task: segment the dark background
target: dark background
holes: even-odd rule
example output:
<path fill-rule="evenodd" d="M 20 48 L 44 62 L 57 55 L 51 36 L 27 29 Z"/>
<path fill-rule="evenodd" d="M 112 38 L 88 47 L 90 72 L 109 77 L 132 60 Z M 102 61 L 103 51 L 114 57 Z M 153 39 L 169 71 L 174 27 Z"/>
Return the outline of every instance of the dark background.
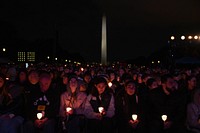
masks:
<path fill-rule="evenodd" d="M 60 47 L 70 53 L 81 56 L 87 61 L 100 61 L 101 53 L 101 18 L 103 13 L 105 13 L 107 17 L 107 32 L 108 60 L 111 61 L 123 60 L 136 58 L 140 56 L 147 56 L 167 45 L 171 35 L 177 36 L 184 35 L 199 35 L 200 27 L 200 0 L 116 0 L 61 0 L 57 1 L 43 0 L 30 1 L 28 0 L 12 1 L 2 0 L 0 3 L 0 21 L 1 27 L 0 36 L 0 44 L 9 45 L 14 44 L 23 47 L 33 47 L 40 43 L 42 49 L 51 48 L 46 51 L 54 52 L 52 49 Z"/>

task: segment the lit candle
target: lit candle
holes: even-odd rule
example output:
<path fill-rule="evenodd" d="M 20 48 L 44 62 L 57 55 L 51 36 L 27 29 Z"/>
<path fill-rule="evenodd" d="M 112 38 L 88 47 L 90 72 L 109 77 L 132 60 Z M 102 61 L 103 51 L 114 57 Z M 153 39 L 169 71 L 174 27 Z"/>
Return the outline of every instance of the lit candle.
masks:
<path fill-rule="evenodd" d="M 43 114 L 41 113 L 37 113 L 37 118 L 40 120 L 42 118 Z"/>
<path fill-rule="evenodd" d="M 99 107 L 98 109 L 100 113 L 102 113 L 104 109 L 103 107 Z"/>
<path fill-rule="evenodd" d="M 162 115 L 161 117 L 164 122 L 167 120 L 167 115 Z"/>
<path fill-rule="evenodd" d="M 112 82 L 109 82 L 108 85 L 110 87 L 112 87 Z"/>
<path fill-rule="evenodd" d="M 132 117 L 133 120 L 135 121 L 137 118 L 137 114 L 133 114 Z"/>
<path fill-rule="evenodd" d="M 68 114 L 72 109 L 71 107 L 67 107 L 66 110 Z"/>

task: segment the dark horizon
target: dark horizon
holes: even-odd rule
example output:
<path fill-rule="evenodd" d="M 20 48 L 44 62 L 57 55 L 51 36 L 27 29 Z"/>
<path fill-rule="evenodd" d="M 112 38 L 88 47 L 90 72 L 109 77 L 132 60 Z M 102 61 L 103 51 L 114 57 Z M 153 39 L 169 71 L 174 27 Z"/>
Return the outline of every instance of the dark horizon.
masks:
<path fill-rule="evenodd" d="M 128 0 L 122 1 L 103 1 L 99 2 L 94 0 L 87 0 L 85 1 L 63 1 L 55 2 L 49 1 L 48 3 L 36 1 L 32 2 L 24 1 L 10 3 L 5 1 L 1 4 L 2 8 L 1 9 L 1 37 L 0 44 L 10 44 L 18 40 L 16 44 L 20 45 L 20 40 L 29 42 L 29 47 L 38 41 L 51 40 L 50 44 L 53 45 L 56 43 L 62 48 L 70 53 L 75 53 L 79 54 L 89 61 L 100 61 L 101 55 L 100 49 L 101 45 L 101 17 L 104 12 L 107 17 L 107 33 L 108 61 L 121 60 L 125 60 L 139 57 L 140 56 L 148 56 L 167 45 L 171 35 L 177 36 L 184 35 L 186 36 L 200 34 L 200 18 L 198 13 L 200 12 L 199 1 L 193 0 L 190 1 L 184 0 L 180 3 L 179 2 L 170 0 L 166 1 L 133 1 Z"/>

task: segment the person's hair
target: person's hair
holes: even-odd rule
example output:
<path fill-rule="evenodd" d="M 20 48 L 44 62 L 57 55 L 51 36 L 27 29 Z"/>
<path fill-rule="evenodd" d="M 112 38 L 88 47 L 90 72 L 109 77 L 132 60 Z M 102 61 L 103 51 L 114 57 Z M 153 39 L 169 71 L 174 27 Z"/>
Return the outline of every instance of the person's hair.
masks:
<path fill-rule="evenodd" d="M 188 81 L 192 79 L 192 78 L 196 78 L 196 76 L 192 75 L 191 76 L 187 76 L 186 81 Z"/>
<path fill-rule="evenodd" d="M 6 78 L 5 74 L 1 73 L 0 74 L 0 78 L 2 78 L 4 82 L 3 86 L 0 88 L 0 95 L 4 97 L 6 102 L 10 100 L 10 96 L 9 96 L 7 88 L 8 86 L 6 79 Z"/>
<path fill-rule="evenodd" d="M 91 93 L 93 96 L 98 96 L 99 95 L 98 92 L 97 88 L 94 86 L 100 83 L 105 83 L 107 85 L 107 84 L 107 80 L 103 77 L 101 76 L 97 76 L 96 78 L 95 76 L 94 83 L 94 84 L 92 88 Z M 109 90 L 108 86 L 107 86 L 106 87 L 104 93 L 107 93 Z"/>
<path fill-rule="evenodd" d="M 162 76 L 161 77 L 161 81 L 162 83 L 166 83 L 169 78 L 173 78 L 172 77 L 170 74 L 166 74 Z"/>
<path fill-rule="evenodd" d="M 156 79 L 154 78 L 149 78 L 146 83 L 146 84 L 148 87 L 152 85 L 154 81 L 155 83 L 156 81 Z"/>
<path fill-rule="evenodd" d="M 130 84 L 135 84 L 136 87 L 136 82 L 134 80 L 130 79 L 129 80 L 125 82 L 124 86 L 127 87 L 129 83 Z"/>

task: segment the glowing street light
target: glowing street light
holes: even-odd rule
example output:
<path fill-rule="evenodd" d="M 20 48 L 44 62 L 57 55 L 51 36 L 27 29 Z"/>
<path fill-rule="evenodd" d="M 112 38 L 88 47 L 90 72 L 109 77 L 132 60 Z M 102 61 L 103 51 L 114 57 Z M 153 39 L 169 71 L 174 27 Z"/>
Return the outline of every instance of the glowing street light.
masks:
<path fill-rule="evenodd" d="M 50 59 L 49 55 L 48 57 L 47 55 L 47 59 Z"/>
<path fill-rule="evenodd" d="M 6 48 L 3 48 L 3 52 L 7 51 L 6 50 Z"/>
<path fill-rule="evenodd" d="M 185 36 L 181 36 L 181 40 L 185 40 Z"/>
<path fill-rule="evenodd" d="M 198 38 L 197 34 L 196 36 L 195 34 L 194 39 L 197 40 Z"/>
<path fill-rule="evenodd" d="M 171 40 L 174 40 L 176 38 L 173 36 L 171 36 Z"/>
<path fill-rule="evenodd" d="M 192 36 L 188 36 L 188 39 L 192 39 Z"/>

